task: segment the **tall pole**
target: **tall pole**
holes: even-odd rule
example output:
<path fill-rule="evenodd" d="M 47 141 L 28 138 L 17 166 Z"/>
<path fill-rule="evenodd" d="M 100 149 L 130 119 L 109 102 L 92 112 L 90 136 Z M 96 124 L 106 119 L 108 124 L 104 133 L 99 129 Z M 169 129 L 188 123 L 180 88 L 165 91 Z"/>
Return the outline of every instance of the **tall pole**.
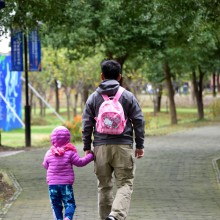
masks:
<path fill-rule="evenodd" d="M 27 50 L 28 46 L 26 33 L 24 31 L 24 53 L 25 71 L 25 94 L 26 98 L 25 113 L 25 141 L 26 147 L 30 147 L 31 145 L 31 122 L 31 117 L 30 112 L 31 108 L 29 104 L 29 99 L 28 82 L 28 57 L 27 59 L 28 54 Z"/>

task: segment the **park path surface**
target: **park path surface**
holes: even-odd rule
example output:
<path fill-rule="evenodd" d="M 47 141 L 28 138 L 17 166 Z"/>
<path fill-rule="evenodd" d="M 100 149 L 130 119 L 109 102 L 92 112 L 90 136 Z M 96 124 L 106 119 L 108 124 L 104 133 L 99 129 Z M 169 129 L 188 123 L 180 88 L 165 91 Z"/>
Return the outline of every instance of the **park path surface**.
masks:
<path fill-rule="evenodd" d="M 146 156 L 137 161 L 137 166 L 134 190 L 128 220 L 220 220 L 220 190 L 217 178 L 216 171 L 213 167 L 213 159 L 220 157 L 220 124 L 215 126 L 203 127 L 180 132 L 170 135 L 146 138 Z M 47 149 L 33 149 L 10 156 L 4 157 L 0 157 L 0 168 L 6 170 L 14 176 L 22 189 L 16 200 L 8 206 L 0 216 L 0 219 L 13 220 L 22 220 L 26 219 L 37 220 L 52 220 L 52 217 L 45 180 L 45 171 L 41 165 L 45 153 Z M 76 181 L 74 187 L 75 197 L 77 204 L 77 211 L 74 220 L 97 220 L 97 196 L 96 179 L 93 173 L 93 165 L 92 163 L 84 167 L 75 169 L 76 177 Z M 79 152 L 81 156 L 85 155 L 79 147 Z"/>

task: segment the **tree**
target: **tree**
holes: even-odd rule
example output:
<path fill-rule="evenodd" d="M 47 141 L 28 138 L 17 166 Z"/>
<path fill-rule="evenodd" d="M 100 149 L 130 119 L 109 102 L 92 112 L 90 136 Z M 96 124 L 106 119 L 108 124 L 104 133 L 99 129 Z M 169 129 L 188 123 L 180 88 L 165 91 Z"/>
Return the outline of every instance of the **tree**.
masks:
<path fill-rule="evenodd" d="M 70 13 L 65 14 L 64 24 L 55 26 L 55 30 L 61 30 L 61 34 L 65 33 L 65 39 L 55 34 L 57 41 L 56 45 L 61 46 L 71 45 L 72 51 L 76 51 L 76 53 L 69 53 L 73 58 L 77 58 L 78 53 L 81 57 L 89 54 L 87 48 L 97 46 L 102 50 L 107 58 L 112 58 L 117 60 L 123 65 L 127 59 L 134 59 L 138 54 L 142 53 L 144 57 L 151 57 L 159 63 L 163 63 L 161 72 L 163 72 L 168 86 L 171 115 L 171 123 L 176 125 L 177 121 L 174 98 L 173 85 L 173 80 L 177 74 L 183 73 L 190 68 L 194 70 L 194 67 L 199 65 L 202 60 L 202 51 L 197 50 L 198 46 L 202 45 L 201 41 L 206 42 L 206 36 L 202 35 L 205 16 L 206 3 L 202 1 L 187 1 L 185 0 L 180 3 L 173 0 L 139 1 L 134 2 L 130 0 L 126 1 L 120 0 L 109 1 L 101 0 L 92 1 L 89 0 L 75 3 L 66 10 L 72 12 L 74 8 L 76 13 Z M 79 19 L 79 14 L 84 14 L 85 10 L 87 12 L 83 18 Z M 209 47 L 207 51 L 211 51 L 213 48 Z M 83 52 L 86 47 L 87 54 Z M 200 41 L 193 45 L 196 40 Z M 77 47 L 77 51 L 72 49 Z M 192 63 L 191 58 L 194 58 Z"/>
<path fill-rule="evenodd" d="M 0 19 L 0 26 L 2 26 L 4 31 L 6 31 L 12 27 L 18 28 L 23 31 L 30 30 L 37 27 L 41 24 L 49 23 L 53 23 L 59 24 L 63 22 L 64 16 L 63 16 L 66 10 L 72 2 L 71 0 L 56 1 L 50 0 L 40 1 L 42 0 L 34 0 L 30 1 L 22 0 L 7 0 L 5 4 L 5 8 L 1 10 Z"/>
<path fill-rule="evenodd" d="M 151 36 L 153 36 L 156 44 L 152 45 L 151 52 L 153 58 L 163 63 L 164 72 L 168 87 L 171 113 L 171 124 L 177 123 L 173 90 L 172 85 L 172 81 L 179 76 L 190 71 L 192 72 L 197 69 L 198 69 L 200 77 L 194 81 L 200 81 L 196 84 L 195 89 L 198 89 L 198 85 L 202 87 L 199 89 L 197 98 L 198 112 L 198 119 L 204 117 L 203 110 L 202 96 L 203 86 L 202 82 L 205 74 L 206 74 L 218 64 L 217 59 L 219 37 L 215 35 L 215 30 L 217 27 L 217 21 L 219 21 L 219 15 L 216 14 L 219 12 L 219 3 L 212 4 L 212 1 L 189 1 L 187 0 L 179 2 L 172 0 L 165 0 L 161 1 L 154 1 L 152 24 L 149 28 L 152 32 Z"/>
<path fill-rule="evenodd" d="M 77 60 L 81 62 L 87 57 L 93 57 L 96 47 L 104 54 L 103 57 L 118 60 L 123 67 L 124 71 L 127 64 L 139 56 L 147 63 L 151 62 L 157 66 L 161 66 L 161 70 L 153 73 L 155 82 L 159 82 L 163 78 L 168 86 L 170 104 L 171 120 L 171 124 L 177 124 L 177 119 L 173 87 L 175 79 L 180 78 L 191 72 L 194 81 L 203 80 L 203 78 L 219 68 L 220 42 L 219 27 L 220 19 L 220 3 L 215 0 L 183 0 L 180 2 L 173 0 L 139 0 L 135 1 L 129 0 L 115 0 L 111 1 L 103 0 L 95 0 L 75 1 L 65 0 L 61 2 L 55 2 L 51 0 L 40 1 L 36 0 L 29 2 L 22 0 L 8 0 L 8 5 L 0 16 L 0 21 L 7 26 L 14 25 L 24 29 L 36 27 L 37 24 L 41 23 L 41 34 L 44 46 L 51 46 L 55 49 L 66 48 L 66 55 L 70 63 Z M 198 116 L 199 118 L 203 117 L 202 96 L 197 96 Z M 84 87 L 84 97 L 87 97 L 91 82 L 81 83 Z M 204 85 L 200 82 L 195 85 L 195 89 Z M 86 72 L 77 64 L 82 75 Z M 136 74 L 137 68 L 133 68 L 132 72 Z M 202 92 L 203 88 L 200 88 L 198 92 Z M 8 13 L 14 10 L 14 14 Z"/>
<path fill-rule="evenodd" d="M 43 72 L 49 73 L 52 80 L 51 81 L 51 87 L 54 89 L 55 93 L 55 109 L 58 114 L 60 111 L 60 107 L 59 90 L 59 81 L 57 77 L 58 73 L 58 69 L 57 69 L 56 65 L 58 61 L 57 56 L 57 51 L 53 50 L 51 47 L 47 47 L 42 49 L 42 66 Z"/>
<path fill-rule="evenodd" d="M 112 1 L 100 0 L 89 0 L 81 2 L 76 1 L 66 9 L 65 13 L 64 23 L 53 26 L 52 27 L 51 22 L 47 22 L 46 28 L 47 32 L 45 37 L 47 44 L 55 45 L 54 47 L 68 47 L 70 50 L 70 56 L 74 59 L 78 59 L 84 56 L 92 55 L 94 47 L 98 47 L 103 52 L 105 57 L 109 59 L 115 59 L 119 61 L 122 66 L 128 57 L 133 57 L 137 56 L 138 52 L 144 48 L 147 48 L 146 43 L 148 40 L 148 32 L 142 28 L 146 29 L 150 15 L 150 1 L 136 1 L 135 4 L 132 0 L 127 1 L 123 0 L 123 1 L 116 0 Z"/>

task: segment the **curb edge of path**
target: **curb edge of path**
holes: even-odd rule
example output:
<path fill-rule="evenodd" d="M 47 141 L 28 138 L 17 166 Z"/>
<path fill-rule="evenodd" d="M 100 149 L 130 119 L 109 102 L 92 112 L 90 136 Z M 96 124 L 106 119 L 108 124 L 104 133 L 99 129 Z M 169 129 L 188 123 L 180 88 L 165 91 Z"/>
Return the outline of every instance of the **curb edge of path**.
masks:
<path fill-rule="evenodd" d="M 22 192 L 22 188 L 16 179 L 14 175 L 10 172 L 6 172 L 8 176 L 12 182 L 15 189 L 15 192 L 9 200 L 7 200 L 6 204 L 4 206 L 0 211 L 0 220 L 3 220 L 5 215 L 6 215 L 8 211 L 14 202 L 21 193 Z"/>
<path fill-rule="evenodd" d="M 214 158 L 212 161 L 213 168 L 214 168 L 216 176 L 216 179 L 220 190 L 220 172 L 219 168 L 217 164 L 217 160 L 219 160 L 220 158 L 219 156 L 218 158 Z"/>

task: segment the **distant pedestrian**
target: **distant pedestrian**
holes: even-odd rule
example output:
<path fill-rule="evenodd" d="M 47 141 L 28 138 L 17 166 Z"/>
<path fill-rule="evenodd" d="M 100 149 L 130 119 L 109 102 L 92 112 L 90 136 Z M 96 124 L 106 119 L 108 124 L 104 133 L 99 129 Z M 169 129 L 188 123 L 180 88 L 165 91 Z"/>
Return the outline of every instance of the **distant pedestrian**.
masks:
<path fill-rule="evenodd" d="M 73 189 L 74 177 L 74 172 L 72 166 L 82 167 L 86 165 L 94 159 L 92 151 L 88 152 L 86 156 L 81 158 L 78 154 L 76 148 L 70 143 L 71 135 L 69 131 L 66 127 L 62 126 L 58 126 L 52 131 L 51 138 L 52 147 L 49 149 L 45 155 L 43 163 L 44 168 L 47 169 L 47 175 L 46 177 L 49 190 L 49 195 L 53 211 L 54 219 L 57 220 L 63 220 L 63 206 L 65 209 L 64 220 L 72 220 L 76 208 Z"/>
<path fill-rule="evenodd" d="M 102 81 L 98 88 L 89 97 L 86 103 L 83 114 L 83 134 L 84 150 L 86 154 L 90 152 L 92 141 L 92 134 L 95 158 L 95 171 L 98 181 L 98 202 L 99 220 L 125 220 L 128 214 L 133 187 L 133 183 L 135 174 L 135 157 L 140 158 L 144 156 L 144 149 L 145 121 L 141 109 L 135 96 L 130 92 L 121 87 L 119 83 L 121 80 L 121 67 L 119 63 L 113 60 L 106 60 L 101 63 L 101 77 Z M 121 117 L 114 113 L 115 109 L 110 112 L 104 112 L 108 107 L 105 106 L 104 100 L 110 103 L 109 109 L 114 106 L 119 109 L 123 108 L 124 117 Z M 113 195 L 113 189 L 114 181 L 116 185 L 117 189 L 115 197 Z M 118 122 L 124 122 L 124 120 L 120 120 L 120 118 L 125 118 L 125 125 Z M 123 126 L 124 128 L 122 132 L 116 131 Z M 135 150 L 133 149 L 134 137 L 136 143 Z M 122 106 L 117 105 L 118 100 Z M 115 181 L 113 179 L 113 173 L 115 178 Z"/>

